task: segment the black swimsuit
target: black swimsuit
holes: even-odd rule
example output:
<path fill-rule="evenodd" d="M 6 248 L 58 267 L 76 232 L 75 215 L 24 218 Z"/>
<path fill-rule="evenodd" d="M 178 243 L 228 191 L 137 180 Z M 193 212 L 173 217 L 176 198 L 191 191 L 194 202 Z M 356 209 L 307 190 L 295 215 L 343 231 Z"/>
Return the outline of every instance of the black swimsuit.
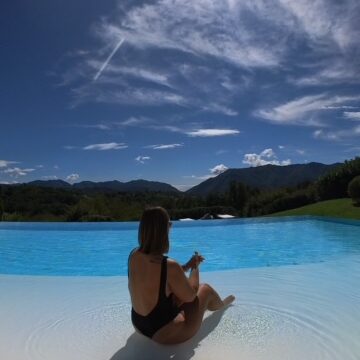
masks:
<path fill-rule="evenodd" d="M 150 338 L 161 328 L 167 324 L 175 318 L 179 313 L 182 310 L 174 304 L 173 300 L 173 296 L 172 292 L 167 298 L 166 293 L 167 265 L 167 256 L 163 256 L 161 266 L 161 274 L 158 301 L 154 308 L 148 315 L 144 316 L 139 314 L 132 308 L 131 315 L 133 325 L 138 329 L 141 333 Z M 130 258 L 133 253 L 137 248 L 132 250 L 129 256 L 128 263 L 128 276 L 129 274 L 129 266 Z"/>

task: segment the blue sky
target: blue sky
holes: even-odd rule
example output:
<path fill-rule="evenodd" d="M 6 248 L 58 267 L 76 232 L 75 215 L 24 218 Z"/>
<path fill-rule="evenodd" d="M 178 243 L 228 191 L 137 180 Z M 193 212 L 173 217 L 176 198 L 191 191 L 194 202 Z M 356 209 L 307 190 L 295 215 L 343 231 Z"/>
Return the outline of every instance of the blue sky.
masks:
<path fill-rule="evenodd" d="M 123 182 L 139 178 L 167 182 L 181 189 L 186 189 L 227 169 L 261 165 L 269 163 L 284 165 L 314 161 L 332 163 L 352 158 L 360 153 L 360 6 L 357 0 L 304 0 L 212 0 L 112 1 L 78 0 L 74 2 L 55 0 L 43 2 L 15 0 L 2 5 L 0 27 L 1 50 L 0 145 L 0 183 L 26 182 L 36 179 L 62 179 L 72 182 L 86 180 L 101 181 L 117 179 Z"/>

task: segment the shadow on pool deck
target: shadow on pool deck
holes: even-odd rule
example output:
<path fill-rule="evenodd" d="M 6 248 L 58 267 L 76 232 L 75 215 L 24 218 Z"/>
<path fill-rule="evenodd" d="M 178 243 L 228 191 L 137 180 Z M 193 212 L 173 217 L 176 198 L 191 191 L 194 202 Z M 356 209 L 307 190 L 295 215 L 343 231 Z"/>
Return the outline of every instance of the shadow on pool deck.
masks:
<path fill-rule="evenodd" d="M 195 354 L 195 350 L 199 345 L 200 342 L 214 330 L 219 323 L 225 311 L 228 307 L 214 312 L 206 318 L 204 320 L 197 334 L 192 338 L 182 344 L 167 346 L 158 344 L 147 338 L 135 332 L 129 337 L 125 346 L 117 351 L 109 360 L 125 360 L 132 359 L 136 360 L 139 359 L 144 360 L 148 359 L 167 360 L 169 359 L 174 360 L 187 360 L 192 358 Z"/>

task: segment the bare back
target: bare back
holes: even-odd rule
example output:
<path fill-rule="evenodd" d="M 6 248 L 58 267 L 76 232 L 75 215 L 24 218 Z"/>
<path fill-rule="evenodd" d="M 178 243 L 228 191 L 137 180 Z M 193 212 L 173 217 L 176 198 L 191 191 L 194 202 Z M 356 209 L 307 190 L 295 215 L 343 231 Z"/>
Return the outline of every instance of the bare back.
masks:
<path fill-rule="evenodd" d="M 137 250 L 131 255 L 129 262 L 129 288 L 133 309 L 139 314 L 145 316 L 151 312 L 158 302 L 162 256 L 157 256 L 144 254 Z M 170 294 L 171 291 L 167 283 L 166 288 L 166 297 Z"/>

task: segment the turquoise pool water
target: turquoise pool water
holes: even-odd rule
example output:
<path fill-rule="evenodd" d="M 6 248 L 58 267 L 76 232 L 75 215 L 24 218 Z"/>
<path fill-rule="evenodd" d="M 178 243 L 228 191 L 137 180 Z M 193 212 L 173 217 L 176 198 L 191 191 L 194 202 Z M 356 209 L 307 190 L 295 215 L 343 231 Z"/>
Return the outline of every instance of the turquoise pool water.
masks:
<path fill-rule="evenodd" d="M 288 218 L 275 218 L 218 220 L 187 222 L 174 222 L 171 232 L 171 248 L 168 255 L 184 263 L 196 249 L 207 259 L 202 266 L 202 271 L 210 271 L 242 268 L 265 267 L 322 262 L 348 255 L 360 254 L 360 221 L 343 221 L 310 217 L 290 217 Z M 0 274 L 105 276 L 114 275 L 125 275 L 127 270 L 127 256 L 131 249 L 137 246 L 137 223 L 10 223 L 2 222 L 0 226 Z"/>

